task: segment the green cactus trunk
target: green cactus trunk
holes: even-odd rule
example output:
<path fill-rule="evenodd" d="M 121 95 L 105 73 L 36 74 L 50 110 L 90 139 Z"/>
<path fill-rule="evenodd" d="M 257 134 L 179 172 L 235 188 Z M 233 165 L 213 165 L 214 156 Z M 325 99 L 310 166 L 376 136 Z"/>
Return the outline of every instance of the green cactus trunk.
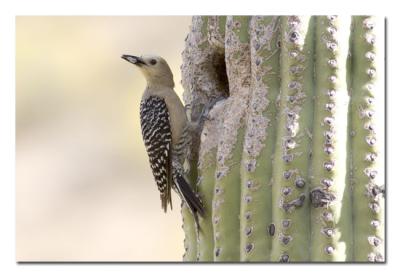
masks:
<path fill-rule="evenodd" d="M 347 126 L 348 119 L 349 99 L 346 70 L 348 60 L 351 17 L 316 17 L 315 87 L 314 116 L 312 163 L 310 178 L 311 178 L 311 237 L 311 261 L 352 261 L 353 246 L 352 242 L 351 195 L 349 180 L 346 175 L 348 165 L 346 161 L 350 156 L 347 152 L 348 131 Z"/>
<path fill-rule="evenodd" d="M 249 32 L 251 36 L 250 45 L 251 76 L 250 87 L 250 98 L 246 125 L 245 138 L 242 157 L 241 178 L 240 247 L 241 261 L 264 261 L 269 259 L 272 240 L 272 235 L 266 235 L 267 227 L 272 226 L 272 206 L 271 197 L 272 185 L 270 181 L 272 174 L 272 159 L 276 137 L 276 127 L 275 120 L 276 108 L 275 103 L 278 97 L 280 85 L 279 74 L 279 36 L 280 22 L 279 17 L 265 17 L 259 18 L 253 17 L 250 21 Z M 265 37 L 269 37 L 269 42 L 265 43 Z"/>
<path fill-rule="evenodd" d="M 199 219 L 200 231 L 196 231 L 194 221 L 186 206 L 182 207 L 185 236 L 185 261 L 250 261 L 295 262 L 318 261 L 348 261 L 385 262 L 384 214 L 384 85 L 383 42 L 383 24 L 378 18 L 354 16 L 195 16 L 184 49 L 182 71 L 185 103 L 190 107 L 189 115 L 193 122 L 198 119 L 204 106 L 216 99 L 222 98 L 209 112 L 202 128 L 193 133 L 190 177 L 205 205 L 205 215 Z"/>

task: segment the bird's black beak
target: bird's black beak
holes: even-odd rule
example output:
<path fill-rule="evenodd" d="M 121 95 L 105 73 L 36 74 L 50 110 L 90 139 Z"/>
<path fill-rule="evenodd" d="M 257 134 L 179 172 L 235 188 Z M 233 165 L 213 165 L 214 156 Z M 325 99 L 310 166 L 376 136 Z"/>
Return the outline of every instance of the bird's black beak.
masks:
<path fill-rule="evenodd" d="M 145 65 L 145 63 L 140 57 L 129 55 L 122 55 L 121 58 L 129 62 L 138 66 Z"/>

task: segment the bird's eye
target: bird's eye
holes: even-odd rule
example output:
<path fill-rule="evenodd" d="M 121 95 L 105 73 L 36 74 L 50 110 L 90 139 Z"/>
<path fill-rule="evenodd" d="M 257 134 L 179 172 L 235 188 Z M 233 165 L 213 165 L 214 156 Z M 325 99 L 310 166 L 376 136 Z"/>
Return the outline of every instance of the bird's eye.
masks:
<path fill-rule="evenodd" d="M 151 59 L 150 62 L 151 65 L 154 65 L 158 62 L 154 59 Z"/>

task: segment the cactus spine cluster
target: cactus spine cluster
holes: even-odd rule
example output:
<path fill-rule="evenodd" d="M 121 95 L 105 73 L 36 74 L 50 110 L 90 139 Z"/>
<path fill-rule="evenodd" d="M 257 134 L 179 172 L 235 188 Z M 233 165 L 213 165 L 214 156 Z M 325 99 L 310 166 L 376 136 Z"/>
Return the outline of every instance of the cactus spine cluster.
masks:
<path fill-rule="evenodd" d="M 384 262 L 384 215 L 383 98 L 383 54 L 377 50 L 383 47 L 379 36 L 382 32 L 381 22 L 370 16 L 194 16 L 183 53 L 182 82 L 185 90 L 184 99 L 190 108 L 189 112 L 192 119 L 198 117 L 204 105 L 217 98 L 223 98 L 211 110 L 198 138 L 193 144 L 191 163 L 191 178 L 205 205 L 205 216 L 200 219 L 200 232 L 196 232 L 193 219 L 184 205 L 182 209 L 185 235 L 185 248 L 184 261 L 250 261 L 295 262 L 318 261 L 351 261 Z"/>

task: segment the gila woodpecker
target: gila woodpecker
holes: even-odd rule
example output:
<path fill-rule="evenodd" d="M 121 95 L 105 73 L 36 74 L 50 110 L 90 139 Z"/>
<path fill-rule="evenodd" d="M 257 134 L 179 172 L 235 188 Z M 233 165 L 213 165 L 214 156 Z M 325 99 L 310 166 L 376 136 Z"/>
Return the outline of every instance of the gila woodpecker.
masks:
<path fill-rule="evenodd" d="M 172 210 L 171 192 L 171 188 L 175 190 L 193 214 L 197 224 L 197 214 L 203 215 L 204 211 L 201 200 L 192 189 L 185 178 L 184 166 L 183 165 L 189 153 L 191 139 L 189 130 L 190 126 L 186 115 L 185 108 L 174 90 L 174 84 L 172 72 L 164 59 L 158 56 L 139 56 L 123 55 L 122 58 L 137 66 L 146 78 L 147 86 L 143 94 L 140 106 L 140 118 L 142 134 L 144 142 L 149 158 L 150 164 L 160 195 L 162 208 L 166 212 L 169 203 Z"/>

